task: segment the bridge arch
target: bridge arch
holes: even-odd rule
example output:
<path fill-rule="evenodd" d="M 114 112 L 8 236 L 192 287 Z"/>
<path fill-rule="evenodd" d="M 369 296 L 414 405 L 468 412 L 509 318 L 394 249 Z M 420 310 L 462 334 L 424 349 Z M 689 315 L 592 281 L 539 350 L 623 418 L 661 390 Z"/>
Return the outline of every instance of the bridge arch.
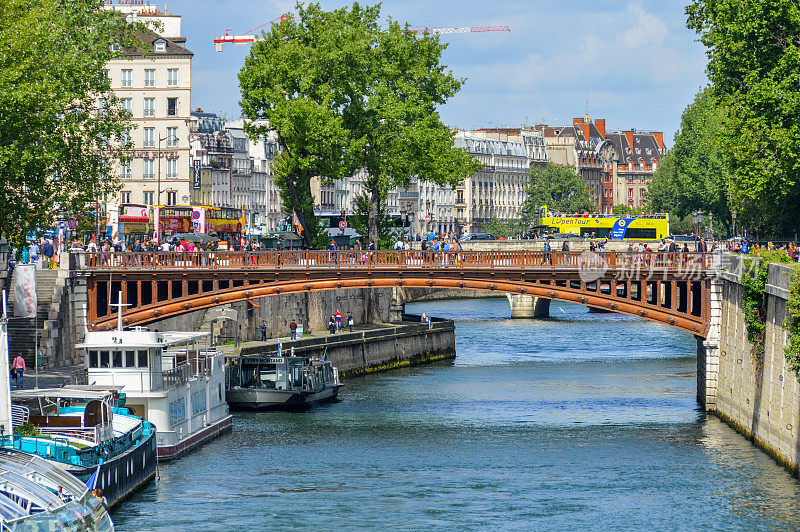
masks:
<path fill-rule="evenodd" d="M 695 303 L 682 310 L 675 305 L 675 294 L 678 290 L 674 283 L 661 289 L 660 281 L 637 281 L 639 297 L 633 299 L 631 282 L 620 283 L 612 279 L 601 279 L 593 282 L 577 281 L 530 281 L 506 279 L 485 279 L 460 276 L 411 277 L 403 275 L 377 275 L 371 271 L 369 275 L 341 278 L 326 278 L 261 282 L 208 292 L 203 292 L 129 309 L 123 313 L 123 325 L 128 326 L 142 325 L 158 320 L 226 304 L 276 295 L 343 289 L 386 288 L 405 287 L 442 288 L 461 290 L 479 290 L 532 296 L 596 307 L 657 322 L 702 337 L 706 336 L 708 328 L 707 311 L 708 297 L 698 297 Z M 116 326 L 116 316 L 108 314 L 99 318 L 90 319 L 90 330 L 107 330 Z M 684 298 L 703 291 L 708 281 L 697 281 L 686 286 Z M 671 294 L 671 305 L 665 306 L 659 294 L 666 289 Z M 651 283 L 655 297 L 648 296 L 647 283 Z M 619 287 L 624 287 L 624 295 L 620 295 Z"/>

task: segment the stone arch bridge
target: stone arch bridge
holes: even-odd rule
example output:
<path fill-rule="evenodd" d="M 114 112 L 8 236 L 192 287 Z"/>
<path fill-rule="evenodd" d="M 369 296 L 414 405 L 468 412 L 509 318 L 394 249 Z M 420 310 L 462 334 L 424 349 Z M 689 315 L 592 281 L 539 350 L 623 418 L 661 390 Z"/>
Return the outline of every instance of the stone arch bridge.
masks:
<path fill-rule="evenodd" d="M 125 326 L 135 326 L 205 308 L 272 295 L 335 289 L 382 287 L 424 287 L 484 290 L 572 302 L 655 321 L 703 337 L 708 335 L 711 309 L 712 254 L 656 253 L 494 251 L 490 252 L 468 251 L 444 252 L 416 251 L 281 251 L 277 252 L 219 252 L 89 253 L 78 256 L 76 276 L 84 277 L 87 293 L 87 326 L 89 330 L 107 330 L 115 327 L 117 322 L 116 304 L 120 293 L 124 307 L 122 321 Z"/>

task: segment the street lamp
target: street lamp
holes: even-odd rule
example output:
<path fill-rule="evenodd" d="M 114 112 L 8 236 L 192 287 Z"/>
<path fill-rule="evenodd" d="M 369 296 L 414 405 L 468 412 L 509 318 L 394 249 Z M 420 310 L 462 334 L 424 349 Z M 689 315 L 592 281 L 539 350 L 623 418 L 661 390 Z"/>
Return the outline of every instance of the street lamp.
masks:
<path fill-rule="evenodd" d="M 697 210 L 692 214 L 693 220 L 695 227 L 695 231 L 698 237 L 700 233 L 700 225 L 702 224 L 704 216 L 702 210 Z"/>
<path fill-rule="evenodd" d="M 401 216 L 402 226 L 402 240 L 405 240 L 405 232 L 407 216 L 407 213 L 406 206 L 401 204 L 399 212 Z"/>
<path fill-rule="evenodd" d="M 734 210 L 731 212 L 732 222 L 732 227 L 733 237 L 737 236 L 736 233 L 736 224 L 737 212 L 738 211 Z"/>
<path fill-rule="evenodd" d="M 158 176 L 157 199 L 156 205 L 161 205 L 160 197 L 161 191 L 161 174 L 160 170 L 161 164 L 161 143 L 167 139 L 167 137 L 162 138 L 159 133 L 158 144 L 158 153 L 157 151 L 158 161 L 157 170 Z"/>

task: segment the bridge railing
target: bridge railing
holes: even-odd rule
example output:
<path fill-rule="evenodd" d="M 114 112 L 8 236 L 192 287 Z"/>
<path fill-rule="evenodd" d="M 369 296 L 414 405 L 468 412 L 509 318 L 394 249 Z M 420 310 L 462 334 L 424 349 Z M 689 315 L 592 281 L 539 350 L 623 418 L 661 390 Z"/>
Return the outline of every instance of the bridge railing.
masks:
<path fill-rule="evenodd" d="M 617 252 L 509 251 L 369 251 L 343 250 L 339 251 L 265 251 L 245 252 L 225 251 L 203 252 L 98 252 L 86 254 L 86 268 L 107 270 L 195 269 L 260 269 L 339 268 L 358 269 L 381 268 L 425 268 L 429 267 L 461 269 L 511 268 L 556 269 L 602 268 L 610 270 L 682 270 L 709 271 L 713 265 L 713 255 L 709 253 Z"/>

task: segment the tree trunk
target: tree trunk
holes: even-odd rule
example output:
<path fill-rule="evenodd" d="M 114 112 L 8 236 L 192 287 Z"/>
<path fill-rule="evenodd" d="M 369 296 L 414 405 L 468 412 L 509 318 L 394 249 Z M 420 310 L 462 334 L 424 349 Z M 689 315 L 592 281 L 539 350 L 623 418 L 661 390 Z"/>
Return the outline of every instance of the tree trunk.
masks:
<path fill-rule="evenodd" d="M 313 240 L 313 236 L 310 231 L 308 221 L 305 213 L 301 207 L 301 202 L 298 200 L 300 195 L 297 188 L 298 181 L 305 183 L 305 175 L 300 175 L 296 179 L 290 178 L 286 178 L 286 184 L 291 200 L 291 204 L 293 211 L 296 215 L 303 229 L 301 236 L 307 249 L 312 249 L 314 244 Z M 308 193 L 310 198 L 310 183 L 308 189 Z M 288 215 L 293 216 L 292 211 Z M 303 195 L 307 192 L 303 190 Z"/>
<path fill-rule="evenodd" d="M 374 242 L 376 251 L 379 247 L 379 217 L 381 196 L 377 178 L 373 177 L 372 181 L 369 185 L 370 203 L 368 217 L 368 237 L 370 241 Z"/>

